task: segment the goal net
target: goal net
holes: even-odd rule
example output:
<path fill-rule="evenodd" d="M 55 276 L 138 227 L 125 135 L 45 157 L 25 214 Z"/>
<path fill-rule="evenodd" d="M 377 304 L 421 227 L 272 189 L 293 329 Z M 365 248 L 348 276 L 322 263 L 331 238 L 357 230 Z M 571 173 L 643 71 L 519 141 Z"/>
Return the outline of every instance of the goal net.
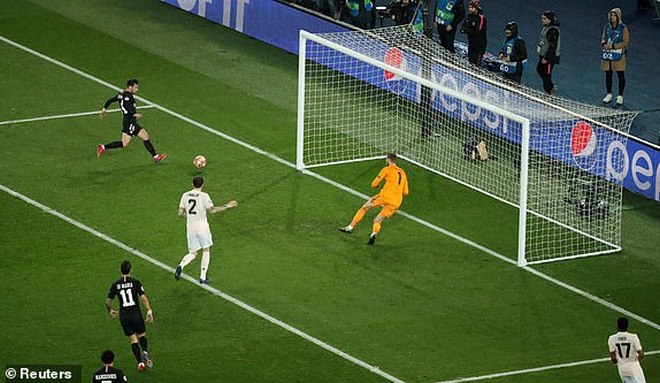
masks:
<path fill-rule="evenodd" d="M 624 153 L 629 128 L 637 113 L 587 105 L 553 96 L 504 80 L 500 75 L 475 66 L 447 52 L 436 43 L 406 26 L 364 31 L 316 34 L 300 31 L 297 167 L 301 169 L 381 158 L 391 151 L 409 162 L 519 209 L 518 254 L 510 254 L 522 265 L 615 252 L 621 250 L 621 219 L 622 185 L 613 175 L 630 165 Z"/>

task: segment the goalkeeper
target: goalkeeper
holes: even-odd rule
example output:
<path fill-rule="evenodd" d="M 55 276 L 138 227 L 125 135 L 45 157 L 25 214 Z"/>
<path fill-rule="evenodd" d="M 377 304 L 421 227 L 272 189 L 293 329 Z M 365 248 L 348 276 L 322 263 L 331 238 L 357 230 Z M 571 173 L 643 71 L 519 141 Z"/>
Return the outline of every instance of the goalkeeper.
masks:
<path fill-rule="evenodd" d="M 368 244 L 373 245 L 378 234 L 381 228 L 381 223 L 384 219 L 389 218 L 398 210 L 403 200 L 403 196 L 409 195 L 407 176 L 404 170 L 396 165 L 397 157 L 395 154 L 388 154 L 386 159 L 387 165 L 381 170 L 376 178 L 372 181 L 371 186 L 374 189 L 378 187 L 381 181 L 385 180 L 385 184 L 379 193 L 367 201 L 357 212 L 349 225 L 338 229 L 343 232 L 350 234 L 355 226 L 359 223 L 369 209 L 373 207 L 382 207 L 381 211 L 374 219 L 372 232 L 369 237 Z"/>

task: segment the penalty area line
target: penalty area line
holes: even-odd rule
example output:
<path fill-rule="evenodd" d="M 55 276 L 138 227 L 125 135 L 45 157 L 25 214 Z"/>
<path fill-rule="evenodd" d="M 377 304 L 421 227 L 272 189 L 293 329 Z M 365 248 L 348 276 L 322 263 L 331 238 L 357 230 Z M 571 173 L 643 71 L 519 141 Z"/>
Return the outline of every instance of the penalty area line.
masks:
<path fill-rule="evenodd" d="M 57 119 L 61 119 L 72 118 L 91 115 L 98 114 L 99 112 L 98 110 L 96 111 L 84 112 L 67 114 L 46 116 L 30 118 L 20 119 L 5 121 L 0 122 L 0 126 L 40 121 L 44 121 Z M 137 108 L 139 109 L 145 109 L 154 108 L 154 105 L 147 105 L 143 106 Z M 106 112 L 111 113 L 119 112 L 121 109 L 111 109 Z"/>
<path fill-rule="evenodd" d="M 251 306 L 244 302 L 211 286 L 199 284 L 196 279 L 183 273 L 182 278 L 211 293 L 279 327 L 304 339 L 342 358 L 368 370 L 394 383 L 405 383 L 405 382 L 381 370 L 378 366 L 373 366 L 312 336 Z M 65 215 L 4 185 L 0 183 L 0 190 L 66 222 L 88 233 L 113 245 L 146 261 L 170 273 L 174 273 L 174 269 L 166 264 L 115 239 Z"/>
<path fill-rule="evenodd" d="M 546 366 L 542 367 L 517 370 L 472 377 L 460 378 L 452 380 L 437 382 L 438 383 L 457 383 L 477 381 L 486 380 L 509 376 L 525 374 L 550 370 L 559 369 L 604 362 L 609 362 L 610 358 L 606 357 L 606 358 L 593 359 Z M 645 352 L 645 355 L 651 355 L 660 354 L 660 350 L 653 350 L 655 351 Z"/>

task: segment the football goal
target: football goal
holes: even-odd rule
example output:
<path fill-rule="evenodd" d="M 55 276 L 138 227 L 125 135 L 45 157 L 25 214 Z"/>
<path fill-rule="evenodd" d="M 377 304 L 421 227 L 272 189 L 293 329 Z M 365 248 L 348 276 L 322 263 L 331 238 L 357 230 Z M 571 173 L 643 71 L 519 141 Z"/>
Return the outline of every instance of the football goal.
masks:
<path fill-rule="evenodd" d="M 629 128 L 637 113 L 593 106 L 548 95 L 503 79 L 500 75 L 475 66 L 447 52 L 436 43 L 406 26 L 381 29 L 321 34 L 300 33 L 297 151 L 297 168 L 301 169 L 382 158 L 392 151 L 406 161 L 477 191 L 518 209 L 518 253 L 509 255 L 521 266 L 532 264 L 615 252 L 621 250 L 621 220 L 622 186 L 616 175 L 630 165 L 624 153 Z"/>

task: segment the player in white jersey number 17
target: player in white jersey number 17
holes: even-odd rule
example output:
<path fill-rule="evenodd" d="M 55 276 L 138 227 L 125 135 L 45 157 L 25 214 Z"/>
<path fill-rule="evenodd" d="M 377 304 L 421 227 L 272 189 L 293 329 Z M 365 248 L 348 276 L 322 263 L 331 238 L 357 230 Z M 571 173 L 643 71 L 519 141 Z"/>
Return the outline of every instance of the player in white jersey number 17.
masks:
<path fill-rule="evenodd" d="M 618 370 L 622 383 L 646 383 L 645 377 L 640 362 L 644 357 L 644 353 L 639 338 L 636 334 L 628 332 L 628 318 L 621 317 L 617 319 L 618 332 L 608 338 L 608 345 L 611 359 L 613 363 L 617 365 Z"/>

